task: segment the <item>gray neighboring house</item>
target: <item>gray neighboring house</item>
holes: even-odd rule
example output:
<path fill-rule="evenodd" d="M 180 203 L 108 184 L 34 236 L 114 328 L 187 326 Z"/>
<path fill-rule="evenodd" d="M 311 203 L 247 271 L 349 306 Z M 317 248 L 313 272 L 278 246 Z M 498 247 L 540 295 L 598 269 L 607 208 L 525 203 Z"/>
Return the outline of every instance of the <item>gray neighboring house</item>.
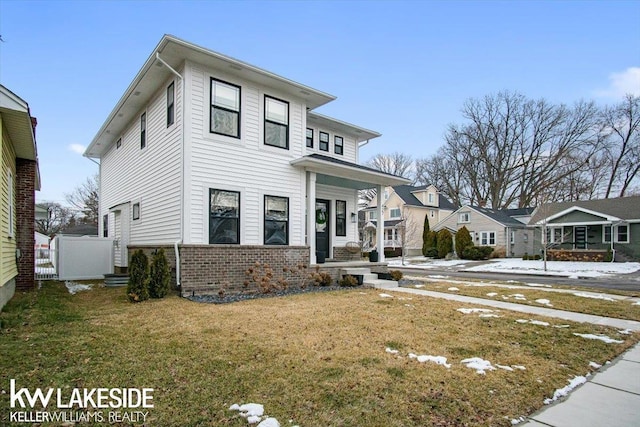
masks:
<path fill-rule="evenodd" d="M 555 248 L 562 249 L 592 251 L 600 251 L 612 249 L 616 252 L 616 260 L 640 260 L 640 196 L 616 198 L 544 204 L 536 209 L 531 218 L 529 225 L 537 228 L 536 239 L 536 247 L 541 248 L 541 229 L 546 226 L 547 241 Z"/>
<path fill-rule="evenodd" d="M 527 229 L 527 223 L 534 209 L 530 208 L 499 210 L 469 205 L 464 205 L 437 224 L 432 230 L 438 231 L 446 227 L 454 236 L 464 225 L 470 233 L 476 246 L 489 246 L 494 248 L 494 253 L 507 257 L 521 257 L 526 254 L 533 254 L 533 230 Z"/>

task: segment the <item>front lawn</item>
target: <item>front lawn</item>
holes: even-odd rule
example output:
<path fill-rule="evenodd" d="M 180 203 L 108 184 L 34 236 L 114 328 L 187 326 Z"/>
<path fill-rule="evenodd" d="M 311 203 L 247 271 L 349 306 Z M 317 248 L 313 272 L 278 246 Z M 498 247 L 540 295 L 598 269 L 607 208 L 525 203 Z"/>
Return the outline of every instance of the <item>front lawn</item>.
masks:
<path fill-rule="evenodd" d="M 457 310 L 469 306 L 432 298 L 392 296 L 368 288 L 254 300 L 224 305 L 195 303 L 175 296 L 134 305 L 127 302 L 123 288 L 99 288 L 70 295 L 61 283 L 49 282 L 37 293 L 17 295 L 0 314 L 0 385 L 1 424 L 8 424 L 10 378 L 27 388 L 153 387 L 153 404 L 145 425 L 186 425 L 247 426 L 247 421 L 228 409 L 232 404 L 259 403 L 284 426 L 455 426 L 511 426 L 511 420 L 533 412 L 571 379 L 594 370 L 590 363 L 604 364 L 638 341 L 640 334 L 626 335 L 608 328 L 527 317 L 551 324 L 522 323 L 522 314 L 503 311 L 490 313 L 501 317 L 480 317 L 479 313 L 465 314 Z M 476 356 L 492 363 L 495 369 L 481 374 L 460 362 Z M 602 334 L 623 342 L 610 344 L 573 334 Z M 449 367 L 413 356 L 446 356 Z"/>

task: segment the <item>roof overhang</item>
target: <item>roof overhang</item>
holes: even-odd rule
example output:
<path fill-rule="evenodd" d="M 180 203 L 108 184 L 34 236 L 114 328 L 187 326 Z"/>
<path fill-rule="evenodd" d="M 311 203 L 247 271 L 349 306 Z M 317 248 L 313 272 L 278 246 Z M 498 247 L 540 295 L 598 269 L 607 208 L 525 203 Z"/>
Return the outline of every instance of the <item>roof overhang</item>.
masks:
<path fill-rule="evenodd" d="M 29 107 L 27 102 L 0 84 L 0 113 L 2 116 L 2 127 L 6 129 L 12 144 L 16 157 L 23 159 L 31 160 L 36 162 L 35 190 L 40 190 L 40 177 L 38 161 L 37 148 Z"/>
<path fill-rule="evenodd" d="M 545 218 L 543 218 L 532 225 L 538 226 L 550 223 L 549 222 L 575 211 L 583 212 L 584 213 L 605 219 L 598 221 L 590 221 L 580 222 L 580 224 L 601 224 L 622 221 L 622 219 L 618 217 L 600 212 L 595 211 L 587 209 L 577 206 L 573 206 L 569 208 Z M 554 225 L 568 225 L 570 224 L 558 223 L 554 223 Z M 571 224 L 575 225 L 574 223 Z"/>
<path fill-rule="evenodd" d="M 289 162 L 292 166 L 305 169 L 307 171 L 317 173 L 316 183 L 360 190 L 372 188 L 378 186 L 391 186 L 411 183 L 411 181 L 402 177 L 388 174 L 343 161 L 325 159 L 312 156 L 305 156 Z"/>
<path fill-rule="evenodd" d="M 380 133 L 364 128 L 314 112 L 309 111 L 307 114 L 307 124 L 316 124 L 320 127 L 332 130 L 338 133 L 351 135 L 355 139 L 357 143 L 375 138 L 380 137 Z"/>
<path fill-rule="evenodd" d="M 162 63 L 163 60 L 167 64 L 175 70 L 180 70 L 186 61 L 197 63 L 209 69 L 215 69 L 230 72 L 242 79 L 275 89 L 291 96 L 304 102 L 309 109 L 314 109 L 335 99 L 335 96 L 323 92 L 238 60 L 182 40 L 170 35 L 164 35 L 112 111 L 84 153 L 86 157 L 99 158 L 106 150 L 122 133 L 134 117 L 146 105 L 162 83 L 174 73 Z M 158 60 L 156 55 L 159 55 L 162 61 Z"/>

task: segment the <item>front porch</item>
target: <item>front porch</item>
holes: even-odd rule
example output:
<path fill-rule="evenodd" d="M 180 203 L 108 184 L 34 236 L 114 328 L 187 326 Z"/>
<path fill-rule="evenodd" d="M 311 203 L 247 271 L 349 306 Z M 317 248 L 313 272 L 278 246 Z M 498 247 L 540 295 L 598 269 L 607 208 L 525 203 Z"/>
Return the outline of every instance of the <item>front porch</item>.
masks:
<path fill-rule="evenodd" d="M 340 281 L 344 275 L 351 275 L 357 277 L 361 283 L 367 286 L 373 286 L 379 283 L 382 279 L 379 278 L 379 274 L 389 274 L 388 263 L 384 262 L 352 261 L 334 261 L 321 264 L 311 264 L 310 269 L 330 274 L 334 282 Z"/>

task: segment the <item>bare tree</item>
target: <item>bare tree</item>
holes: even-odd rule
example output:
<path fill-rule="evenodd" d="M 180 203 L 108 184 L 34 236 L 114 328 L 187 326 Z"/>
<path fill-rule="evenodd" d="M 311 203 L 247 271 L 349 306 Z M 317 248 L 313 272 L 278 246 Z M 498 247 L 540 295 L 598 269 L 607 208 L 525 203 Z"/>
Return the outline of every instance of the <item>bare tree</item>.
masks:
<path fill-rule="evenodd" d="M 71 209 L 54 202 L 46 202 L 40 203 L 37 206 L 46 210 L 47 214 L 45 218 L 37 219 L 35 222 L 35 231 L 51 237 L 52 235 L 56 234 L 69 225 L 73 225 L 75 222 L 75 216 Z"/>
<path fill-rule="evenodd" d="M 605 140 L 605 149 L 607 157 L 607 163 L 610 168 L 610 174 L 606 185 L 605 198 L 625 196 L 631 185 L 639 175 L 640 171 L 640 97 L 628 94 L 621 103 L 603 110 L 600 118 Z"/>
<path fill-rule="evenodd" d="M 98 224 L 99 206 L 99 178 L 97 174 L 93 175 L 94 176 L 89 177 L 81 184 L 75 188 L 72 192 L 65 195 L 68 203 L 77 211 L 82 213 L 81 222 L 89 224 Z"/>
<path fill-rule="evenodd" d="M 495 209 L 500 209 L 512 206 L 525 207 L 534 204 L 545 194 L 555 191 L 569 177 L 585 169 L 588 159 L 598 152 L 596 120 L 597 111 L 593 103 L 579 102 L 572 108 L 562 105 L 554 105 L 544 100 L 530 100 L 519 94 L 510 92 L 501 92 L 496 95 L 489 95 L 481 99 L 470 99 L 463 106 L 462 113 L 467 122 L 461 125 L 450 125 L 445 136 L 445 143 L 433 157 L 417 161 L 418 180 L 424 182 L 429 179 L 454 202 L 487 205 Z"/>
<path fill-rule="evenodd" d="M 365 165 L 374 169 L 390 174 L 407 178 L 413 180 L 415 175 L 413 168 L 414 166 L 414 162 L 411 156 L 403 153 L 396 152 L 389 154 L 378 154 L 365 163 Z M 359 196 L 360 199 L 367 203 L 373 199 L 376 195 L 376 191 L 373 187 L 372 189 L 364 190 L 360 191 Z"/>

